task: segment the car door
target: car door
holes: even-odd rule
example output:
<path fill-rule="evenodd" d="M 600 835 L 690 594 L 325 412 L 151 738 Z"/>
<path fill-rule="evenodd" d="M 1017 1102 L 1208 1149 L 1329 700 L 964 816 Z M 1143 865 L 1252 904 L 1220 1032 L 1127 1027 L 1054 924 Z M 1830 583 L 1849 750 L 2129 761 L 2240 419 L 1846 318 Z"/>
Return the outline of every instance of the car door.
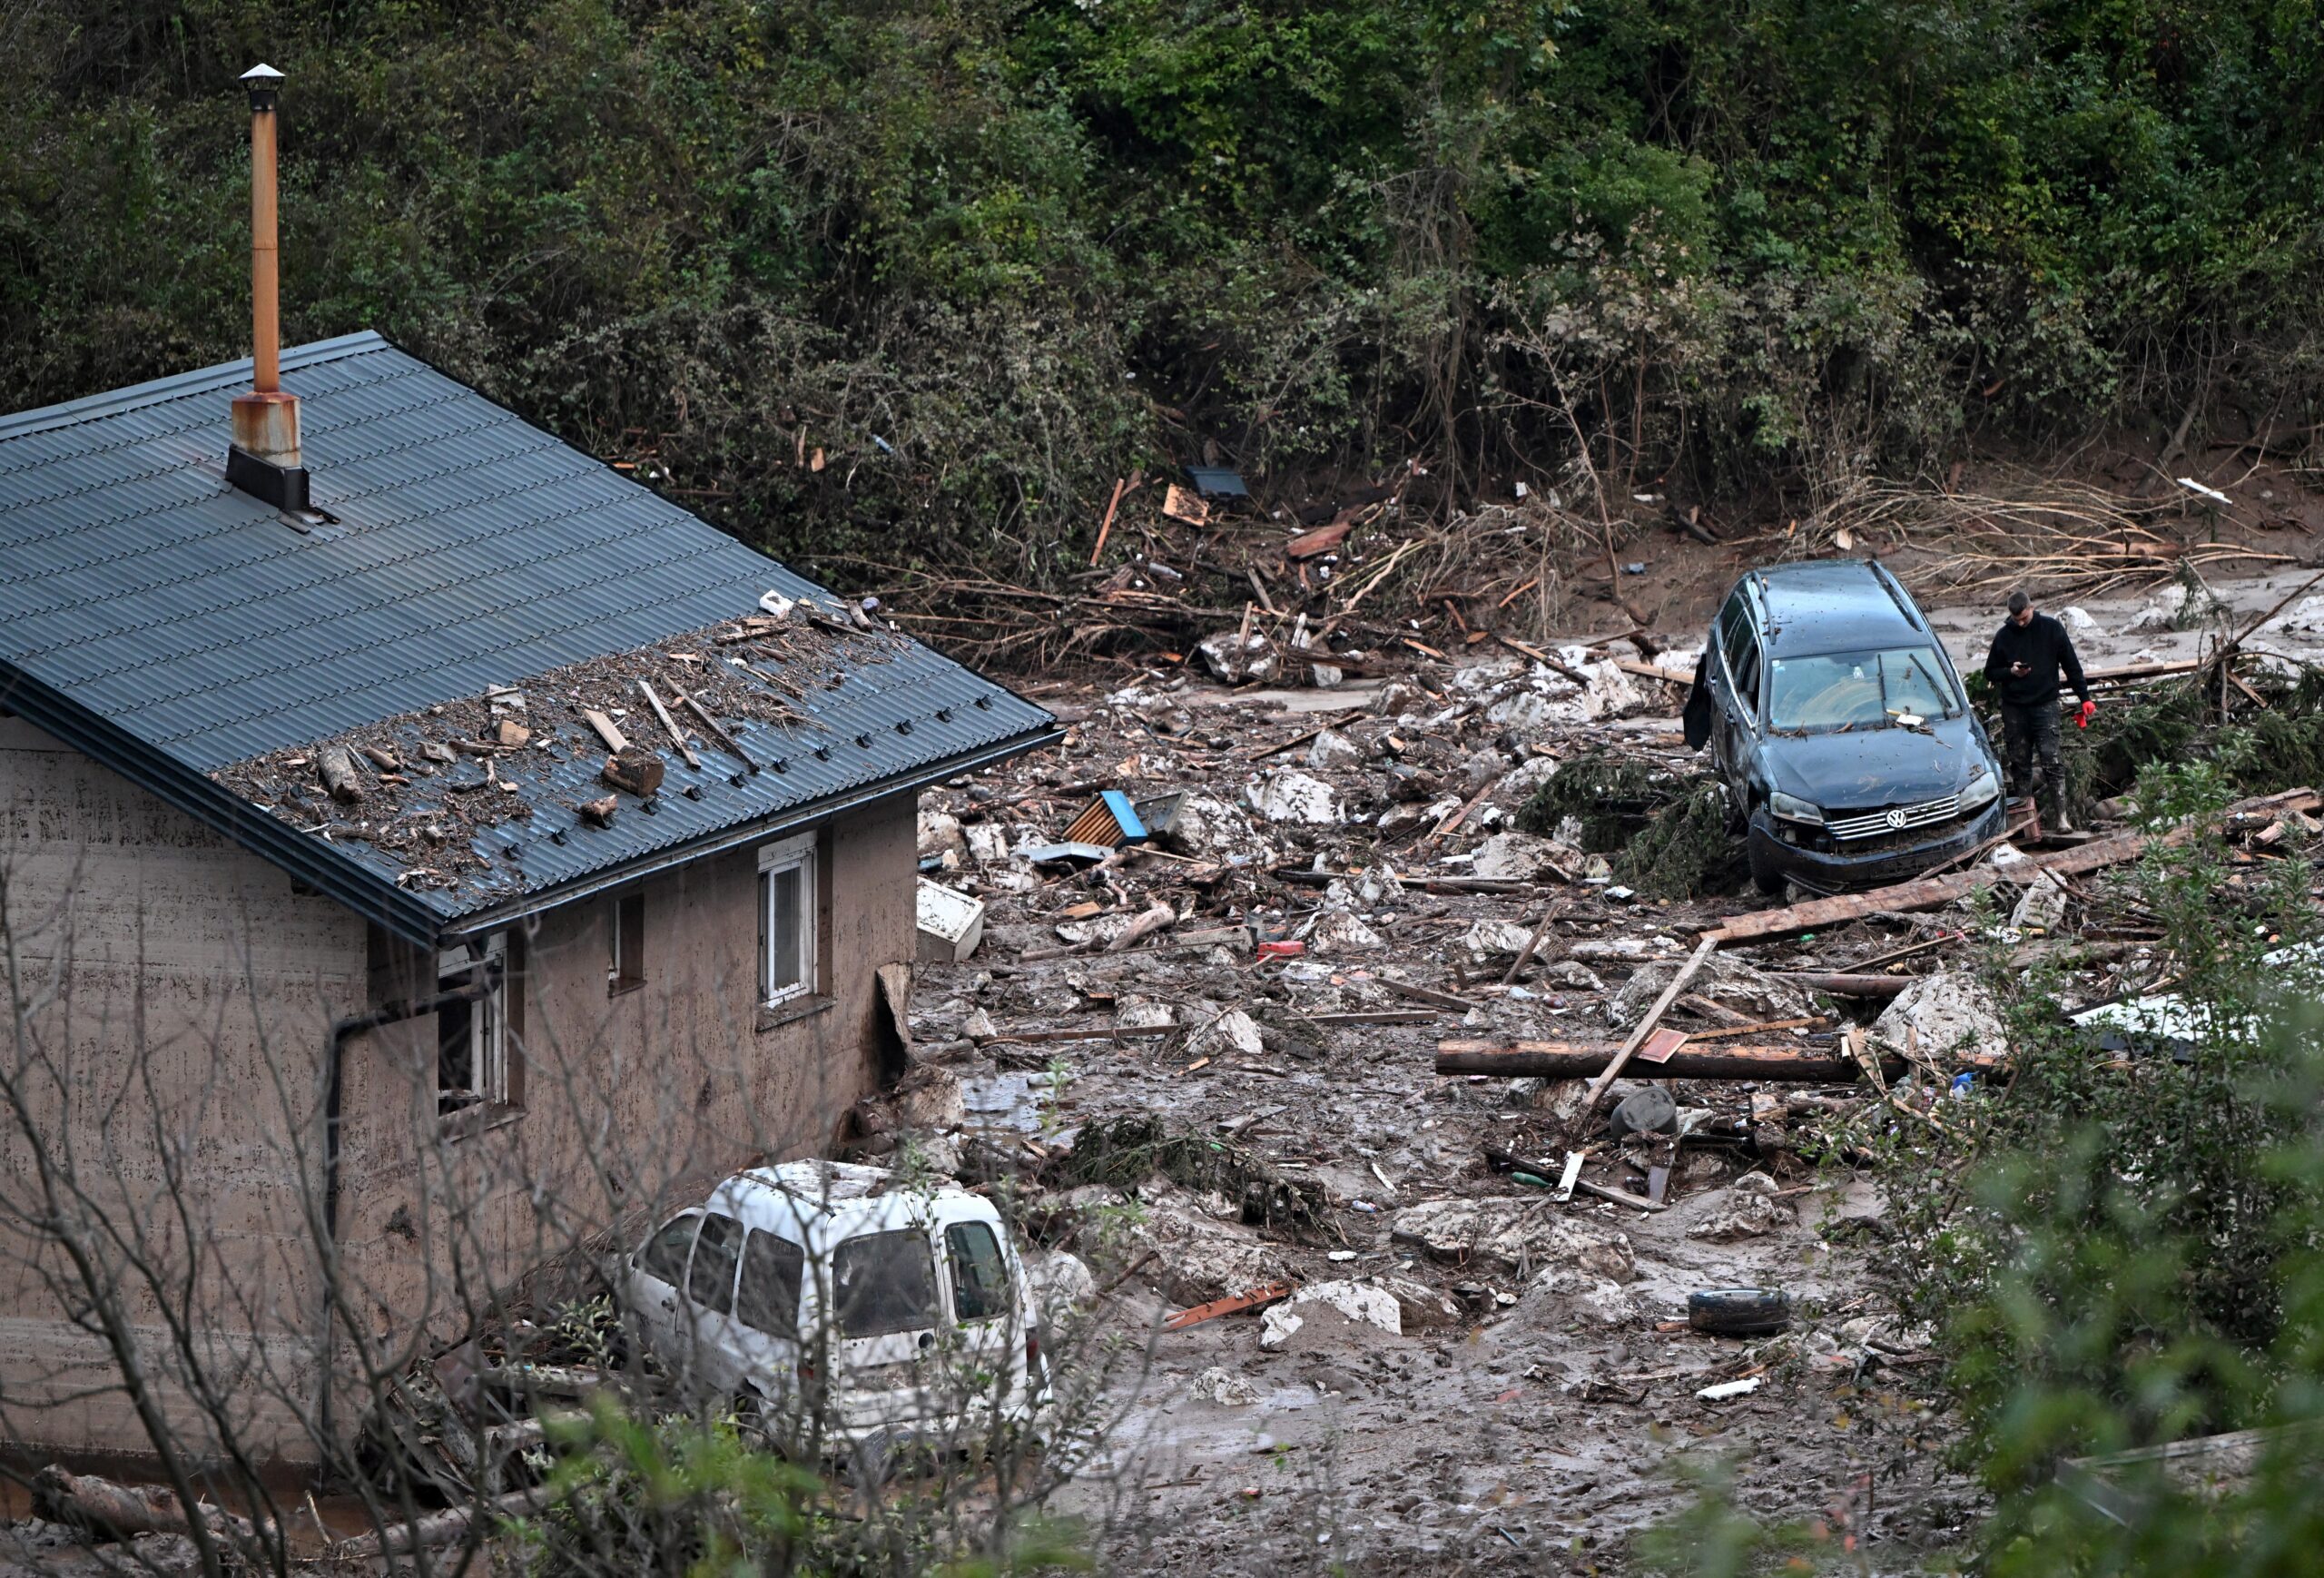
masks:
<path fill-rule="evenodd" d="M 832 1246 L 828 1266 L 830 1312 L 826 1339 L 832 1359 L 832 1384 L 851 1425 L 921 1419 L 941 1411 L 942 1399 L 933 1383 L 940 1329 L 945 1321 L 931 1233 L 925 1223 L 916 1223 L 849 1236 Z"/>
<path fill-rule="evenodd" d="M 704 1210 L 686 1272 L 685 1297 L 681 1305 L 691 1314 L 688 1372 L 714 1396 L 732 1395 L 740 1389 L 745 1369 L 739 1324 L 733 1316 L 743 1235 L 743 1226 L 734 1217 L 717 1210 Z"/>
<path fill-rule="evenodd" d="M 803 1246 L 777 1233 L 753 1228 L 748 1231 L 738 1277 L 732 1332 L 743 1369 L 741 1383 L 771 1401 L 793 1390 L 803 1356 L 799 1335 L 806 1255 Z"/>
<path fill-rule="evenodd" d="M 687 1266 L 703 1214 L 697 1210 L 686 1210 L 670 1218 L 630 1257 L 630 1305 L 644 1329 L 648 1348 L 672 1363 L 680 1358 L 691 1338 L 691 1316 L 683 1304 Z"/>
<path fill-rule="evenodd" d="M 1004 1410 L 1022 1405 L 1026 1376 L 1023 1312 L 1017 1297 L 1017 1277 L 999 1233 L 992 1223 L 974 1218 L 947 1222 L 943 1234 L 945 1279 L 950 1307 L 952 1386 L 964 1400 Z"/>

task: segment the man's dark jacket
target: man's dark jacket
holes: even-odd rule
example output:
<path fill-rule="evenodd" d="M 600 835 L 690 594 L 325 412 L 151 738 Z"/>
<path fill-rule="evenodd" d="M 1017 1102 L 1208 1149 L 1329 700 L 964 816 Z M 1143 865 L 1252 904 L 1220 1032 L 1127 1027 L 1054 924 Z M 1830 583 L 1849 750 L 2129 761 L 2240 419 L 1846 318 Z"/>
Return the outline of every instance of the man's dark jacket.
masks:
<path fill-rule="evenodd" d="M 1984 672 L 2004 703 L 2023 708 L 2054 705 L 2061 687 L 2061 668 L 2080 699 L 2090 699 L 2083 670 L 2068 633 L 2059 619 L 2038 612 L 2024 627 L 2005 620 L 1994 637 Z M 2025 663 L 2030 671 L 2023 676 L 2011 676 L 2012 664 Z"/>

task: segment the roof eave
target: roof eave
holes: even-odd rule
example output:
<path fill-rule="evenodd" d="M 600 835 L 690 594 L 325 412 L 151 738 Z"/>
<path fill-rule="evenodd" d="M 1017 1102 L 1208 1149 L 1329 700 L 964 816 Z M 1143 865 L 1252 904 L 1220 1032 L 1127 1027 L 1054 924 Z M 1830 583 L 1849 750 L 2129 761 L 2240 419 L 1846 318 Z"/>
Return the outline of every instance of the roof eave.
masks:
<path fill-rule="evenodd" d="M 615 864 L 597 872 L 445 922 L 434 942 L 438 946 L 500 929 L 515 922 L 635 882 L 715 853 L 746 845 L 893 795 L 918 791 L 965 773 L 978 771 L 1062 740 L 1067 729 L 1053 719 L 1046 725 L 1019 735 L 743 823 Z"/>
<path fill-rule="evenodd" d="M 48 734 L 278 867 L 290 877 L 408 942 L 431 944 L 441 924 L 438 912 L 387 879 L 367 872 L 347 857 L 219 784 L 17 667 L 0 659 L 0 703 Z"/>

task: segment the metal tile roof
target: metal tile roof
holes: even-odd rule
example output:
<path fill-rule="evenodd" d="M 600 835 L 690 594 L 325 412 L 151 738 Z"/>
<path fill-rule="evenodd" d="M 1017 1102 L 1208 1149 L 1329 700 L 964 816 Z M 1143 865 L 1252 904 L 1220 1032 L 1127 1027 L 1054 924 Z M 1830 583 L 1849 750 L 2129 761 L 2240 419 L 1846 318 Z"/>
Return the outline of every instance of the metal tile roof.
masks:
<path fill-rule="evenodd" d="M 224 481 L 230 396 L 249 384 L 247 360 L 0 419 L 0 701 L 391 928 L 415 937 L 455 932 L 463 920 L 655 859 L 684 858 L 737 830 L 763 828 L 1015 753 L 1055 734 L 1049 715 L 924 646 L 891 634 L 850 637 L 847 661 L 798 686 L 799 726 L 747 725 L 744 746 L 785 768 L 751 774 L 714 750 L 698 774 L 669 757 L 673 777 L 698 784 L 699 801 L 665 792 L 647 816 L 631 801 L 612 829 L 574 832 L 569 801 L 594 796 L 596 763 L 576 754 L 527 786 L 531 818 L 491 828 L 475 850 L 493 862 L 493 879 L 419 891 L 394 858 L 338 828 L 326 839 L 212 783 L 217 770 L 744 616 L 766 591 L 831 606 L 830 594 L 368 332 L 284 350 L 284 386 L 299 397 L 313 506 L 331 518 L 305 528 Z"/>

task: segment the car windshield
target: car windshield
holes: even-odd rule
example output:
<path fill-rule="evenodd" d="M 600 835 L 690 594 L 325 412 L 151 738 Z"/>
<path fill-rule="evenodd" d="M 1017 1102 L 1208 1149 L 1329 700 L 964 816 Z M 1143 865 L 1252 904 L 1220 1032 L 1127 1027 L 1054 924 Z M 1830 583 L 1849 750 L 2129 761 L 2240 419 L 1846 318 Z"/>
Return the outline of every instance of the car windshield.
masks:
<path fill-rule="evenodd" d="M 1958 710 L 1948 677 L 1935 649 L 1925 646 L 1778 658 L 1769 663 L 1769 728 L 1780 731 L 1816 731 L 1881 726 L 1903 714 L 1915 718 L 1953 717 Z"/>

